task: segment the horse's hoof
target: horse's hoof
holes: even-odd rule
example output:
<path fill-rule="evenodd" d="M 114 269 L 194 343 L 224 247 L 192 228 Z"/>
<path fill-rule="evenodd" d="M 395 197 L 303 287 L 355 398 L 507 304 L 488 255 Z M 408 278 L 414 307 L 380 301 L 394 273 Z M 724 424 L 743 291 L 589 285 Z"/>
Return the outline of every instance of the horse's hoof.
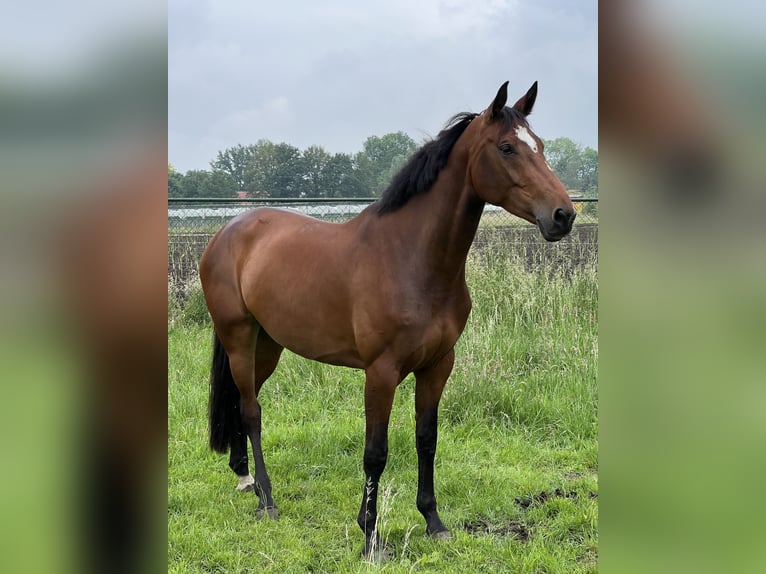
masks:
<path fill-rule="evenodd" d="M 255 481 L 253 477 L 249 474 L 244 476 L 238 476 L 238 484 L 236 488 L 237 492 L 254 492 L 254 487 Z"/>
<path fill-rule="evenodd" d="M 443 531 L 433 532 L 435 533 L 430 533 L 430 537 L 435 540 L 449 540 L 453 537 L 452 536 L 449 530 L 441 530 Z"/>
<path fill-rule="evenodd" d="M 274 520 L 278 520 L 279 516 L 277 507 L 268 507 L 266 508 L 260 508 L 256 510 L 256 519 L 260 520 L 264 518 L 270 518 Z"/>

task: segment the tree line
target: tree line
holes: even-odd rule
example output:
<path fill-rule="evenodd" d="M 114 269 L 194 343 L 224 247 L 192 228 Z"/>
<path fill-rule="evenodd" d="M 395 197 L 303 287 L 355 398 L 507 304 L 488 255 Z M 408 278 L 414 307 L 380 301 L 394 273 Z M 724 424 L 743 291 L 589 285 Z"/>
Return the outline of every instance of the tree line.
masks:
<path fill-rule="evenodd" d="M 168 163 L 168 196 L 172 198 L 232 198 L 240 196 L 278 198 L 351 198 L 379 196 L 393 176 L 420 146 L 404 131 L 366 138 L 361 151 L 354 154 L 341 153 L 331 154 L 321 146 L 314 145 L 303 150 L 286 143 L 276 143 L 263 139 L 251 145 L 237 145 L 219 152 L 208 170 L 191 170 L 181 174 Z M 581 193 L 586 197 L 598 197 L 598 152 L 590 147 L 584 148 L 570 139 L 561 137 L 553 140 L 544 140 L 546 157 L 550 166 L 568 189 Z"/>

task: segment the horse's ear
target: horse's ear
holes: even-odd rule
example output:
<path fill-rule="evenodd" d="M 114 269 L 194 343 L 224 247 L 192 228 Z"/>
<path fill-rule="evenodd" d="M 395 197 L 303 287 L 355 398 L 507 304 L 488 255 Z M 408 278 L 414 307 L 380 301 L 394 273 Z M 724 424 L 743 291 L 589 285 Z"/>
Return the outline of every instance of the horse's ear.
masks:
<path fill-rule="evenodd" d="M 532 111 L 537 95 L 537 88 L 538 82 L 535 81 L 527 93 L 523 96 L 514 104 L 513 108 L 520 112 L 525 116 L 528 116 Z"/>
<path fill-rule="evenodd" d="M 500 87 L 492 103 L 487 110 L 487 114 L 486 119 L 487 123 L 491 123 L 500 117 L 507 100 L 507 93 L 508 81 L 505 81 Z"/>

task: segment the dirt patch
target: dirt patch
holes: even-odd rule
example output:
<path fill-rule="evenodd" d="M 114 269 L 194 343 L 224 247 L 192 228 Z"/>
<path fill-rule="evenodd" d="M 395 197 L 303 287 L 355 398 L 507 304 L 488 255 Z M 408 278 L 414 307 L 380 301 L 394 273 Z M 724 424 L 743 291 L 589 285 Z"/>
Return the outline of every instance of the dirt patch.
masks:
<path fill-rule="evenodd" d="M 536 495 L 529 497 L 516 497 L 514 502 L 523 509 L 526 509 L 534 504 L 541 504 L 550 499 L 559 498 L 568 498 L 576 500 L 580 497 L 575 491 L 564 491 L 558 488 L 552 493 L 550 493 L 543 491 Z M 596 498 L 597 494 L 593 492 L 589 492 L 588 497 L 592 499 Z"/>
<path fill-rule="evenodd" d="M 477 535 L 490 535 L 503 538 L 513 538 L 526 543 L 530 537 L 529 526 L 519 522 L 502 520 L 500 521 L 493 521 L 480 517 L 473 521 L 468 521 L 463 524 L 463 529 L 470 534 Z"/>

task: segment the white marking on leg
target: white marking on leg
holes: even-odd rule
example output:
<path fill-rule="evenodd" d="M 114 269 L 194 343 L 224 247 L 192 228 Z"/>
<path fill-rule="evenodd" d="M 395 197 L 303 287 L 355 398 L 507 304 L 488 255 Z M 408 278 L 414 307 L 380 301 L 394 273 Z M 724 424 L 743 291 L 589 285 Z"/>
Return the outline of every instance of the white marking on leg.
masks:
<path fill-rule="evenodd" d="M 531 148 L 534 153 L 537 153 L 538 149 L 537 143 L 533 136 L 530 133 L 525 126 L 518 126 L 515 132 L 517 137 Z"/>
<path fill-rule="evenodd" d="M 238 485 L 236 488 L 237 491 L 243 491 L 254 484 L 254 477 L 250 474 L 243 476 L 238 476 Z"/>

